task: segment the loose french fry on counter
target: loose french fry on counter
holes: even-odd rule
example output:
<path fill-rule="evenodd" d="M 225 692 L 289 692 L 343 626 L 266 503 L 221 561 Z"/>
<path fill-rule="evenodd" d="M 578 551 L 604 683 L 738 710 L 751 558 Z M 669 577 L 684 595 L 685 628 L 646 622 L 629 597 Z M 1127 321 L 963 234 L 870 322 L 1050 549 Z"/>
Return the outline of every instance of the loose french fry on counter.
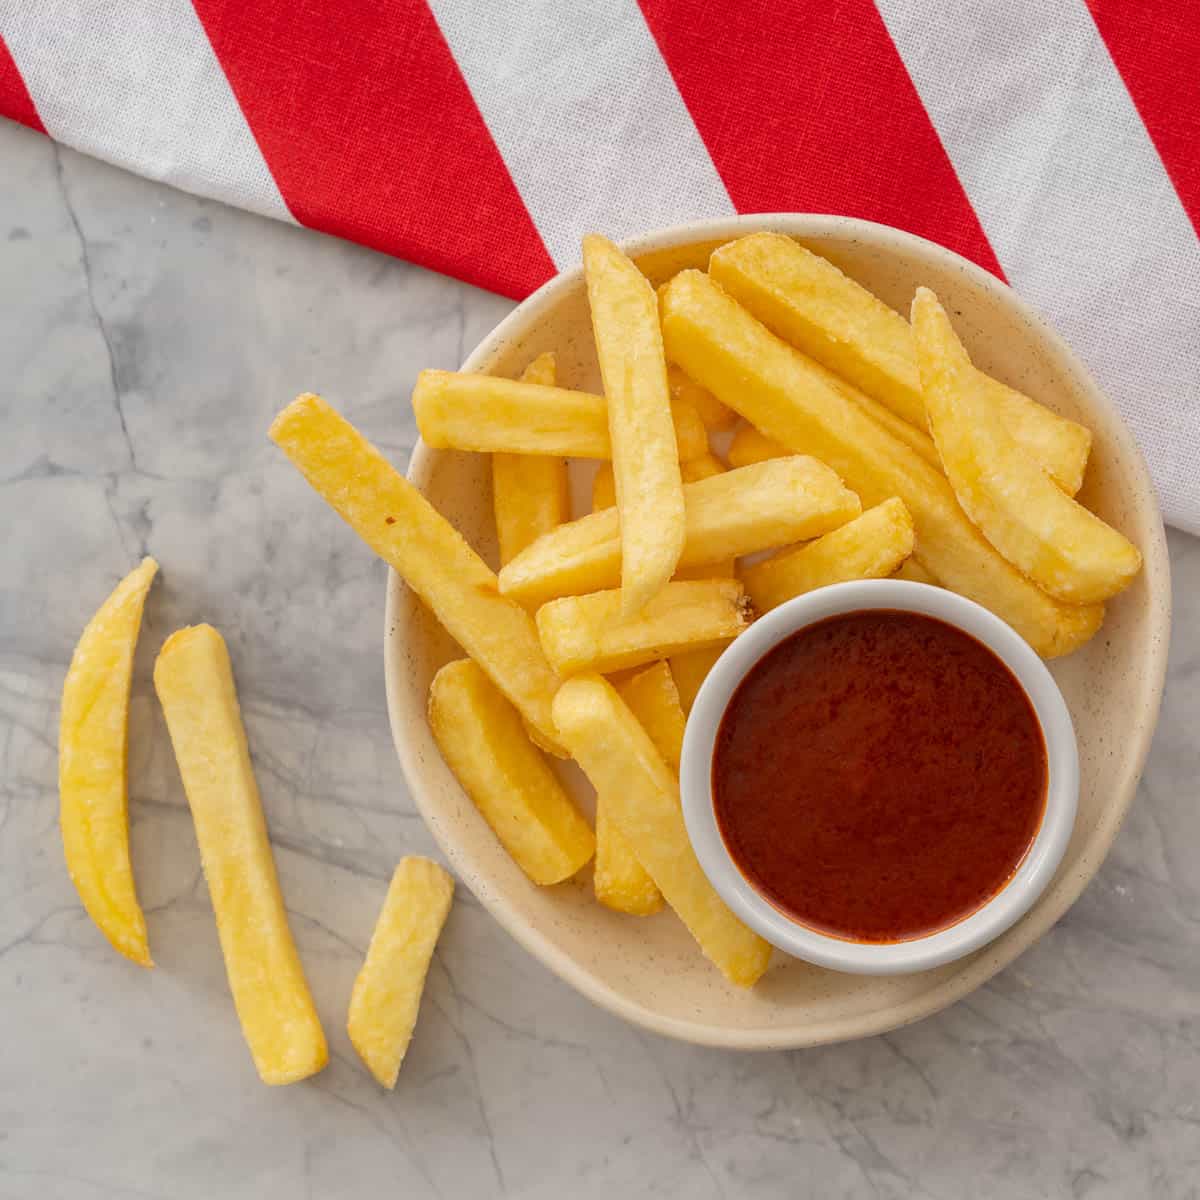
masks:
<path fill-rule="evenodd" d="M 612 455 L 606 398 L 592 393 L 474 373 L 425 370 L 420 373 L 411 398 L 418 428 L 426 444 L 434 448 L 484 452 L 610 460 Z M 707 433 L 695 407 L 683 401 L 671 401 L 670 409 L 679 458 L 695 457 L 708 451 Z"/>
<path fill-rule="evenodd" d="M 277 415 L 268 433 L 314 488 L 382 559 L 395 569 L 469 655 L 476 660 L 550 747 L 556 746 L 549 704 L 560 682 L 546 660 L 530 615 L 518 604 L 500 595 L 496 576 L 447 520 L 348 422 L 319 397 L 305 393 Z"/>
<path fill-rule="evenodd" d="M 500 561 L 503 565 L 538 537 L 570 519 L 570 503 L 567 461 L 561 457 L 496 453 L 492 458 L 493 504 L 499 547 Z M 520 377 L 523 382 L 553 386 L 556 378 L 556 362 L 554 352 L 545 352 L 531 362 Z"/>
<path fill-rule="evenodd" d="M 996 552 L 964 514 L 946 478 L 912 450 L 873 421 L 802 354 L 780 341 L 704 274 L 691 270 L 674 277 L 662 297 L 663 329 L 668 354 L 692 376 L 774 440 L 815 455 L 839 475 L 869 507 L 897 495 L 912 514 L 916 535 L 915 557 L 947 587 L 983 604 L 1009 623 L 1045 658 L 1076 650 L 1096 632 L 1103 618 L 1103 606 L 1066 605 L 1047 595 Z"/>
<path fill-rule="evenodd" d="M 670 415 L 671 402 L 655 292 L 638 268 L 611 241 L 593 233 L 583 238 L 583 265 L 597 354 L 606 397 L 617 505 L 621 530 L 621 613 L 627 617 L 639 613 L 673 576 L 685 539 L 684 503 L 677 445 Z"/>
<path fill-rule="evenodd" d="M 939 586 L 936 577 L 913 558 L 909 556 L 892 574 L 892 578 L 900 579 L 912 582 L 922 583 L 931 586 Z"/>
<path fill-rule="evenodd" d="M 685 401 L 693 405 L 699 414 L 707 430 L 714 432 L 724 431 L 732 427 L 736 420 L 736 414 L 705 389 L 699 386 L 677 367 L 668 366 L 668 380 L 672 398 Z"/>
<path fill-rule="evenodd" d="M 1142 567 L 1141 553 L 1121 534 L 1059 489 L 1016 438 L 998 413 L 935 294 L 927 288 L 918 288 L 912 307 L 912 321 L 926 405 L 933 433 L 951 484 L 963 509 L 1000 553 L 1054 597 L 1073 604 L 1093 604 L 1108 599 L 1127 587 Z"/>
<path fill-rule="evenodd" d="M 402 859 L 395 870 L 362 967 L 354 982 L 346 1026 L 351 1043 L 378 1083 L 389 1091 L 394 1087 L 414 1029 L 432 955 L 452 904 L 454 879 L 441 866 L 425 858 L 412 856 Z"/>
<path fill-rule="evenodd" d="M 209 625 L 182 628 L 166 640 L 155 663 L 154 680 L 195 827 L 204 874 L 208 884 L 229 983 L 241 1026 L 261 1079 L 272 1086 L 299 1081 L 323 1069 L 328 1059 L 326 1043 L 289 927 L 242 721 L 228 651 L 220 634 Z"/>
<path fill-rule="evenodd" d="M 607 800 L 598 793 L 596 808 L 596 856 L 594 872 L 594 889 L 598 901 L 613 910 L 633 915 L 650 915 L 661 910 L 663 902 L 661 893 L 641 864 L 626 840 L 609 817 Z M 657 662 L 616 685 L 620 695 L 649 736 L 656 749 L 678 778 L 686 720 L 670 670 L 665 662 Z"/>
<path fill-rule="evenodd" d="M 669 664 L 679 693 L 680 701 L 685 713 L 690 713 L 703 682 L 732 639 L 727 639 L 723 642 L 698 650 L 685 651 L 670 657 Z"/>
<path fill-rule="evenodd" d="M 784 235 L 758 232 L 721 247 L 711 257 L 709 271 L 716 282 L 776 334 L 844 378 L 921 431 L 928 427 L 912 332 L 904 318 L 827 261 Z M 1089 430 L 985 375 L 981 385 L 1016 440 L 1071 496 L 1080 488 L 1092 439 Z"/>
<path fill-rule="evenodd" d="M 696 649 L 735 637 L 748 626 L 750 610 L 741 585 L 737 580 L 670 581 L 638 614 L 627 618 L 621 616 L 620 592 L 613 590 L 552 600 L 537 610 L 536 623 L 543 647 L 556 670 L 564 677 L 586 671 L 609 673 L 631 668 L 690 649 Z"/>
<path fill-rule="evenodd" d="M 685 511 L 685 540 L 678 564 L 689 569 L 820 535 L 844 523 L 861 512 L 861 503 L 832 470 L 811 457 L 795 455 L 734 470 L 684 485 Z M 546 534 L 503 568 L 498 579 L 501 593 L 532 607 L 552 599 L 615 587 L 619 580 L 623 531 L 616 510 L 609 508 L 578 519 Z"/>
<path fill-rule="evenodd" d="M 610 684 L 591 674 L 566 682 L 555 697 L 554 710 L 560 736 L 598 791 L 606 797 L 609 814 L 642 865 L 708 957 L 729 981 L 739 986 L 750 987 L 766 972 L 771 946 L 736 918 L 716 893 L 700 867 L 687 834 L 680 805 L 677 781 L 637 719 Z"/>
<path fill-rule="evenodd" d="M 831 584 L 861 579 L 882 578 L 891 575 L 912 552 L 914 540 L 912 519 L 902 501 L 892 498 L 877 505 L 841 527 L 810 542 L 781 552 L 742 570 L 742 581 L 758 612 L 764 613 L 797 596 Z"/>
<path fill-rule="evenodd" d="M 734 434 L 729 446 L 727 456 L 732 468 L 738 468 L 791 455 L 792 451 L 769 438 L 750 423 L 742 423 Z"/>
<path fill-rule="evenodd" d="M 60 823 L 67 868 L 86 910 L 115 949 L 140 966 L 154 966 L 148 948 L 146 922 L 137 897 L 130 857 L 127 800 L 127 734 L 132 668 L 145 600 L 158 568 L 154 558 L 147 557 L 121 581 L 89 621 L 76 645 L 63 687 L 59 739 Z"/>
<path fill-rule="evenodd" d="M 468 659 L 449 663 L 438 672 L 430 686 L 429 721 L 435 739 L 450 769 L 515 862 L 534 883 L 545 886 L 559 883 L 576 873 L 595 853 L 593 831 L 571 801 L 541 752 L 532 744 L 515 709 L 474 662 Z"/>

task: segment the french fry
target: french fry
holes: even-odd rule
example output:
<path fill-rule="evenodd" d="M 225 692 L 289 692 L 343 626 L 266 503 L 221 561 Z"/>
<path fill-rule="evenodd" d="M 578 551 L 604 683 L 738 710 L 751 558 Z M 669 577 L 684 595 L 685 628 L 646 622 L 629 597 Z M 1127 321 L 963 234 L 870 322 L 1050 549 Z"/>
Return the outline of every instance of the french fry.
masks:
<path fill-rule="evenodd" d="M 681 462 L 680 467 L 682 479 L 685 484 L 711 478 L 725 473 L 727 469 L 723 463 L 710 451 L 700 456 Z"/>
<path fill-rule="evenodd" d="M 530 616 L 521 606 L 499 594 L 496 576 L 455 530 L 406 479 L 396 472 L 373 445 L 318 396 L 305 393 L 279 413 L 269 433 L 314 488 L 380 557 L 396 570 L 467 653 L 477 661 L 550 747 L 555 745 L 550 703 L 560 682 L 544 657 Z"/>
<path fill-rule="evenodd" d="M 711 670 L 732 639 L 728 639 L 720 643 L 702 649 L 687 651 L 671 656 L 669 663 L 685 713 L 690 713 L 701 686 Z"/>
<path fill-rule="evenodd" d="M 204 874 L 208 884 L 229 983 L 241 1027 L 262 1081 L 273 1086 L 301 1080 L 323 1069 L 328 1059 L 326 1043 L 289 927 L 243 726 L 227 648 L 220 634 L 209 625 L 182 628 L 166 640 L 155 663 L 154 679 L 195 827 Z"/>
<path fill-rule="evenodd" d="M 411 399 L 421 437 L 431 448 L 607 460 L 612 456 L 608 422 L 608 406 L 603 395 L 474 373 L 425 370 L 420 373 Z M 708 450 L 707 435 L 698 412 L 690 403 L 673 401 L 670 408 L 680 459 L 695 457 Z"/>
<path fill-rule="evenodd" d="M 940 586 L 934 576 L 925 568 L 913 558 L 909 557 L 892 574 L 892 578 L 921 583 L 931 586 Z"/>
<path fill-rule="evenodd" d="M 63 687 L 59 740 L 60 823 L 67 868 L 85 909 L 116 950 L 140 966 L 152 967 L 145 918 L 137 898 L 130 857 L 126 781 L 128 713 L 133 661 L 145 600 L 158 568 L 154 558 L 147 557 L 122 580 L 89 621 L 76 645 Z"/>
<path fill-rule="evenodd" d="M 592 492 L 592 512 L 597 512 L 607 508 L 613 508 L 616 503 L 615 482 L 611 462 L 603 462 L 599 466 L 593 479 Z"/>
<path fill-rule="evenodd" d="M 454 885 L 452 877 L 441 866 L 427 859 L 413 856 L 402 859 L 395 870 L 362 967 L 355 980 L 348 1011 L 347 1030 L 351 1043 L 378 1083 L 388 1090 L 393 1089 L 415 1027 L 430 961 L 451 906 Z"/>
<path fill-rule="evenodd" d="M 592 856 L 596 847 L 592 831 L 575 807 L 539 750 L 531 743 L 514 708 L 475 663 L 468 659 L 449 663 L 438 672 L 430 686 L 429 721 L 435 739 L 450 769 L 515 862 L 534 883 L 545 886 L 559 883 L 576 873 Z"/>
<path fill-rule="evenodd" d="M 699 456 L 680 462 L 681 477 L 684 483 L 696 482 L 725 472 L 726 468 L 710 451 Z M 594 476 L 592 490 L 592 512 L 615 506 L 615 483 L 611 463 L 601 463 Z"/>
<path fill-rule="evenodd" d="M 928 426 L 911 330 L 904 318 L 827 261 L 782 234 L 755 233 L 719 248 L 711 258 L 709 271 L 714 280 L 776 334 L 856 386 L 921 431 Z M 1091 444 L 1091 434 L 1085 427 L 1058 415 L 1019 392 L 985 376 L 983 385 L 991 403 L 1001 411 L 1006 426 L 1025 451 L 1046 469 L 1062 489 L 1072 495 L 1080 488 Z"/>
<path fill-rule="evenodd" d="M 914 519 L 917 559 L 947 587 L 983 604 L 1009 623 L 1042 655 L 1049 658 L 1076 649 L 1095 633 L 1103 617 L 1103 607 L 1066 605 L 1049 597 L 999 555 L 963 513 L 947 480 L 910 448 L 887 433 L 839 390 L 826 382 L 826 372 L 797 351 L 779 341 L 705 275 L 690 270 L 677 276 L 666 287 L 662 304 L 664 338 L 672 360 L 766 434 L 782 444 L 805 449 L 829 465 L 869 506 L 898 495 Z"/>
<path fill-rule="evenodd" d="M 750 987 L 766 972 L 771 946 L 736 918 L 716 893 L 698 864 L 684 825 L 676 779 L 631 711 L 608 682 L 593 675 L 567 681 L 555 697 L 554 710 L 561 737 L 608 805 L 611 817 L 637 857 L 706 955 L 734 985 Z"/>
<path fill-rule="evenodd" d="M 677 367 L 668 366 L 668 379 L 671 396 L 675 399 L 685 401 L 694 406 L 708 431 L 718 432 L 730 429 L 736 420 L 736 414 L 705 389 L 699 386 Z"/>
<path fill-rule="evenodd" d="M 570 504 L 567 463 L 565 459 L 548 456 L 498 453 L 492 456 L 493 502 L 501 565 L 506 563 L 539 536 L 570 519 Z M 527 366 L 521 377 L 523 382 L 554 386 L 557 366 L 552 351 L 540 355 Z"/>
<path fill-rule="evenodd" d="M 757 610 L 765 612 L 794 597 L 827 585 L 859 579 L 888 577 L 911 555 L 914 542 L 912 519 L 902 501 L 893 497 L 872 508 L 843 526 L 804 545 L 785 550 L 742 571 L 742 580 Z"/>
<path fill-rule="evenodd" d="M 738 468 L 773 459 L 786 457 L 794 453 L 768 437 L 751 424 L 743 423 L 734 434 L 729 446 L 727 456 L 732 468 Z"/>
<path fill-rule="evenodd" d="M 1124 536 L 1061 491 L 1016 438 L 998 412 L 935 295 L 927 288 L 919 288 L 913 302 L 912 321 L 926 406 L 937 445 L 959 503 L 994 547 L 1007 559 L 1055 598 L 1074 604 L 1096 604 L 1125 589 L 1141 569 L 1141 553 Z"/>
<path fill-rule="evenodd" d="M 563 678 L 586 671 L 611 673 L 732 638 L 749 626 L 749 610 L 740 582 L 728 579 L 669 582 L 637 615 L 624 619 L 620 614 L 620 592 L 613 590 L 553 600 L 537 609 L 537 630 L 548 658 Z"/>
<path fill-rule="evenodd" d="M 621 613 L 627 617 L 640 612 L 671 578 L 684 543 L 685 527 L 680 457 L 670 418 L 670 395 L 654 290 L 634 264 L 609 240 L 594 234 L 583 239 L 583 263 L 597 354 L 605 392 L 621 533 Z"/>
<path fill-rule="evenodd" d="M 831 470 L 813 458 L 797 455 L 763 462 L 684 485 L 685 509 L 685 541 L 678 563 L 684 569 L 718 563 L 756 551 L 814 537 L 845 523 L 861 511 L 860 501 Z M 578 519 L 546 534 L 500 571 L 500 592 L 531 607 L 552 599 L 615 587 L 619 579 L 622 531 L 616 510 L 609 508 Z"/>
<path fill-rule="evenodd" d="M 649 915 L 661 910 L 663 903 L 662 894 L 637 859 L 625 838 L 609 817 L 607 799 L 598 793 L 596 809 L 596 854 L 594 874 L 594 889 L 598 901 L 611 909 L 633 915 Z M 658 662 L 618 684 L 618 692 L 647 733 L 658 752 L 677 777 L 686 720 L 670 670 L 665 662 Z"/>

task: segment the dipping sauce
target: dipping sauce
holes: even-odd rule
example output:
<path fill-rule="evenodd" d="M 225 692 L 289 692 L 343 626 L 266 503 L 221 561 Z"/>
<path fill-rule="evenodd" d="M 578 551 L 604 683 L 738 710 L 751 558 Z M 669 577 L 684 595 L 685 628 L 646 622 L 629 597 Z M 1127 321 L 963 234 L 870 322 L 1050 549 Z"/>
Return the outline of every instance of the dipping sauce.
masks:
<path fill-rule="evenodd" d="M 1004 663 L 986 646 L 951 625 L 919 613 L 873 609 L 831 617 L 801 630 L 775 647 L 756 664 L 734 693 L 718 731 L 711 771 L 716 821 L 729 853 L 747 881 L 784 914 L 815 931 L 860 942 L 895 942 L 920 937 L 955 924 L 978 909 L 1008 883 L 1037 835 L 1047 802 L 1047 756 L 1041 728 L 1026 693 Z"/>

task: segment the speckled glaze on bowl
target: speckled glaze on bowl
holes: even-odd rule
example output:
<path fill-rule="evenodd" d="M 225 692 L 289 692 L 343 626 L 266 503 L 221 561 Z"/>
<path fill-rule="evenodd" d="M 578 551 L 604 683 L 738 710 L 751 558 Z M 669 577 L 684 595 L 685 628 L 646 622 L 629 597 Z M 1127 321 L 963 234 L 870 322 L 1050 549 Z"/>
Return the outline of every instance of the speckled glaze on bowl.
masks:
<path fill-rule="evenodd" d="M 395 744 L 414 799 L 453 869 L 509 933 L 556 974 L 607 1010 L 656 1032 L 697 1043 L 737 1049 L 791 1048 L 877 1034 L 929 1015 L 971 992 L 1033 943 L 1067 910 L 1102 863 L 1133 796 L 1154 728 L 1164 681 L 1170 618 L 1169 570 L 1163 526 L 1146 466 L 1128 430 L 1078 359 L 1037 314 L 995 278 L 960 257 L 923 239 L 870 222 L 820 215 L 778 214 L 694 223 L 634 239 L 625 246 L 656 284 L 685 267 L 704 266 L 714 245 L 765 228 L 795 236 L 904 313 L 917 283 L 937 291 L 978 366 L 1094 429 L 1095 445 L 1081 499 L 1141 546 L 1145 570 L 1130 589 L 1111 603 L 1105 627 L 1087 647 L 1050 666 L 1070 708 L 1080 744 L 1081 792 L 1075 831 L 1055 878 L 1034 907 L 1000 938 L 966 959 L 923 973 L 877 977 L 835 973 L 777 953 L 765 978 L 750 993 L 727 986 L 671 912 L 637 919 L 608 912 L 592 898 L 590 868 L 570 883 L 542 890 L 529 883 L 500 846 L 442 761 L 425 722 L 428 684 L 438 667 L 461 653 L 393 573 L 388 582 L 384 653 L 389 712 Z M 576 269 L 555 278 L 516 309 L 469 357 L 463 368 L 512 376 L 543 350 L 555 350 L 564 385 L 600 390 L 582 276 Z M 419 444 L 410 463 L 410 478 L 494 566 L 496 559 L 488 465 L 486 457 L 432 450 Z M 572 765 L 563 776 L 582 799 L 589 791 Z"/>

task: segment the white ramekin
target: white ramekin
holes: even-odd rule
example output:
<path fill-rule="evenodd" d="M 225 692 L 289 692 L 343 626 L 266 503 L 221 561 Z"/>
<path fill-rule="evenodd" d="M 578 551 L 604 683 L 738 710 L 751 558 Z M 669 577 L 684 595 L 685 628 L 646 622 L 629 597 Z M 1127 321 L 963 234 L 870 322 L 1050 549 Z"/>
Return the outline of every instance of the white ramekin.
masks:
<path fill-rule="evenodd" d="M 681 791 L 686 828 L 702 868 L 729 908 L 776 947 L 796 957 L 830 969 L 863 974 L 896 974 L 933 968 L 970 954 L 1003 933 L 1026 913 L 1053 877 L 1066 849 L 1075 820 L 1079 789 L 1079 766 L 1074 728 L 1062 694 L 1040 658 L 1012 628 L 978 604 L 941 588 L 899 580 L 865 580 L 826 587 L 788 601 L 757 621 L 723 653 L 700 689 L 687 723 L 681 768 Z M 712 798 L 711 771 L 716 734 L 731 697 L 752 667 L 779 642 L 813 623 L 838 614 L 879 609 L 917 612 L 937 618 L 966 632 L 991 649 L 1009 668 L 1029 697 L 1045 738 L 1048 772 L 1045 814 L 1034 842 L 1013 877 L 991 900 L 957 924 L 927 936 L 895 943 L 865 943 L 840 939 L 812 930 L 787 917 L 749 883 L 732 860 L 719 831 Z"/>

